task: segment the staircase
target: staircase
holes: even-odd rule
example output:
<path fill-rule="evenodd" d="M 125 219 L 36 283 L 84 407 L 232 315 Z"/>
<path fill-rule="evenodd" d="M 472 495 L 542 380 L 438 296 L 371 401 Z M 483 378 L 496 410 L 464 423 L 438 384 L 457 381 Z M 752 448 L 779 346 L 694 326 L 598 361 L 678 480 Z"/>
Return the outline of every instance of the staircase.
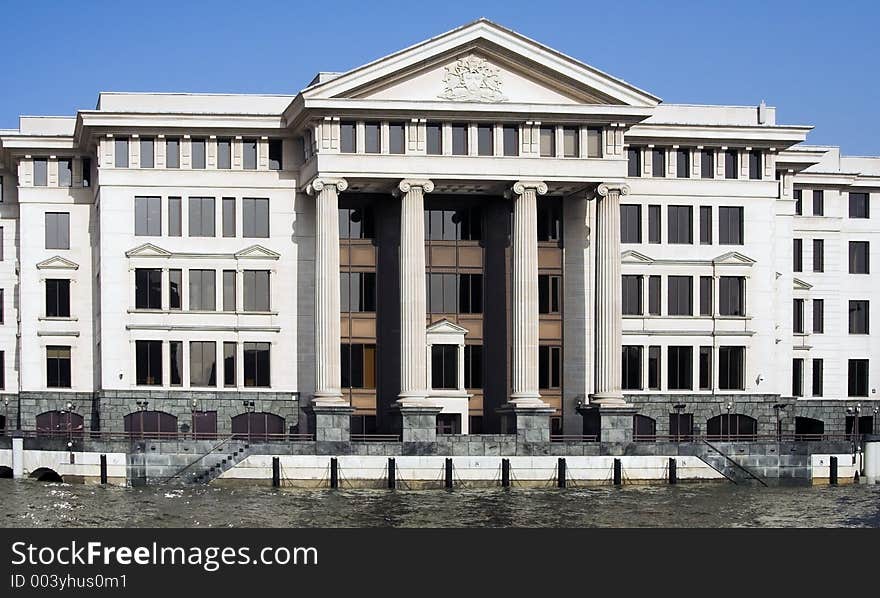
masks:
<path fill-rule="evenodd" d="M 766 487 L 769 486 L 764 479 L 709 442 L 704 439 L 703 441 L 704 449 L 701 454 L 696 455 L 701 460 L 735 484 L 754 484 L 758 483 Z"/>
<path fill-rule="evenodd" d="M 199 457 L 165 480 L 165 484 L 207 484 L 242 461 L 251 454 L 250 445 L 247 441 L 227 439 L 213 447 L 207 452 Z"/>

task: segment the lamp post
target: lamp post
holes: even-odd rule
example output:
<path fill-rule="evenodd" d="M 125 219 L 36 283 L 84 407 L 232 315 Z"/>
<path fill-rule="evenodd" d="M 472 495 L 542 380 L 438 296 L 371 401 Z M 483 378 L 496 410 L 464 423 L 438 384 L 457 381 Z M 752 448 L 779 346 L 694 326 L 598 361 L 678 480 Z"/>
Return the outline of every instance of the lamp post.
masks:
<path fill-rule="evenodd" d="M 781 424 L 782 416 L 782 412 L 786 409 L 786 405 L 780 403 L 773 406 L 776 416 L 776 424 L 777 440 L 781 440 L 782 434 Z"/>
<path fill-rule="evenodd" d="M 9 404 L 9 398 L 5 396 L 4 401 L 5 408 L 4 423 L 4 428 L 3 430 L 4 434 L 8 434 L 9 424 L 8 412 Z"/>
<path fill-rule="evenodd" d="M 731 437 L 731 418 L 732 402 L 728 401 L 726 406 L 727 412 L 727 423 L 728 429 L 727 440 L 730 441 Z"/>

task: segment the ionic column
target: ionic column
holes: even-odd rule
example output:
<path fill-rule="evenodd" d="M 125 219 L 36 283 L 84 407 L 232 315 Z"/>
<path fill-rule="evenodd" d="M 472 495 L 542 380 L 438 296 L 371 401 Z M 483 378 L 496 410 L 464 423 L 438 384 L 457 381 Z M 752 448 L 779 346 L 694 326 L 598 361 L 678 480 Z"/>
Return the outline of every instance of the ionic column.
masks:
<path fill-rule="evenodd" d="M 546 194 L 549 187 L 542 181 L 518 181 L 506 195 L 514 201 L 514 210 L 512 244 L 512 391 L 509 403 L 517 407 L 546 407 L 539 394 L 538 364 L 539 356 L 538 346 L 539 332 L 537 220 L 537 196 Z"/>
<path fill-rule="evenodd" d="M 316 240 L 315 266 L 315 405 L 346 405 L 341 393 L 340 334 L 340 284 L 338 206 L 338 193 L 349 187 L 345 179 L 314 178 L 307 186 L 307 192 L 315 197 L 315 218 Z"/>
<path fill-rule="evenodd" d="M 629 187 L 624 184 L 603 184 L 598 185 L 597 224 L 595 327 L 595 391 L 590 402 L 605 406 L 625 405 L 621 388 L 622 318 L 620 235 L 620 195 L 629 194 Z"/>
<path fill-rule="evenodd" d="M 435 185 L 429 180 L 404 179 L 395 191 L 401 202 L 401 219 L 399 260 L 400 280 L 400 360 L 401 366 L 399 404 L 417 404 L 419 400 L 427 397 L 426 342 L 426 308 L 424 205 L 424 194 L 433 191 Z"/>

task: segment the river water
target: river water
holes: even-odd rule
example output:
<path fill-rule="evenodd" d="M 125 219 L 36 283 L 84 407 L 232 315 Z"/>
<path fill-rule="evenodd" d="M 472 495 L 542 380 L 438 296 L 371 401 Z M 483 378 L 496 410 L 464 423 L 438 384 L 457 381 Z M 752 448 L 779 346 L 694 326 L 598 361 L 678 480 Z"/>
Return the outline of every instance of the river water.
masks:
<path fill-rule="evenodd" d="M 510 527 L 849 527 L 880 527 L 880 485 L 853 485 L 833 487 L 747 487 L 720 483 L 556 489 L 406 490 L 294 490 L 253 487 L 229 489 L 206 486 L 125 488 L 43 483 L 32 480 L 0 479 L 0 527 L 385 527 Z"/>

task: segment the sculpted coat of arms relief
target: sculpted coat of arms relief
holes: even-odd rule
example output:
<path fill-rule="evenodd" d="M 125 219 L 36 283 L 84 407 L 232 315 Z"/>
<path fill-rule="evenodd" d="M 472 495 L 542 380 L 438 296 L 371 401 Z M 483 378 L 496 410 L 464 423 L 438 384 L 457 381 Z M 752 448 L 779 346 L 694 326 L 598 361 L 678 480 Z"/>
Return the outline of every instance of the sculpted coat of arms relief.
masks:
<path fill-rule="evenodd" d="M 461 101 L 502 102 L 508 100 L 501 91 L 502 83 L 499 69 L 480 57 L 470 55 L 459 59 L 451 65 L 445 67 L 445 74 L 443 78 L 445 89 L 438 97 L 443 99 Z"/>

